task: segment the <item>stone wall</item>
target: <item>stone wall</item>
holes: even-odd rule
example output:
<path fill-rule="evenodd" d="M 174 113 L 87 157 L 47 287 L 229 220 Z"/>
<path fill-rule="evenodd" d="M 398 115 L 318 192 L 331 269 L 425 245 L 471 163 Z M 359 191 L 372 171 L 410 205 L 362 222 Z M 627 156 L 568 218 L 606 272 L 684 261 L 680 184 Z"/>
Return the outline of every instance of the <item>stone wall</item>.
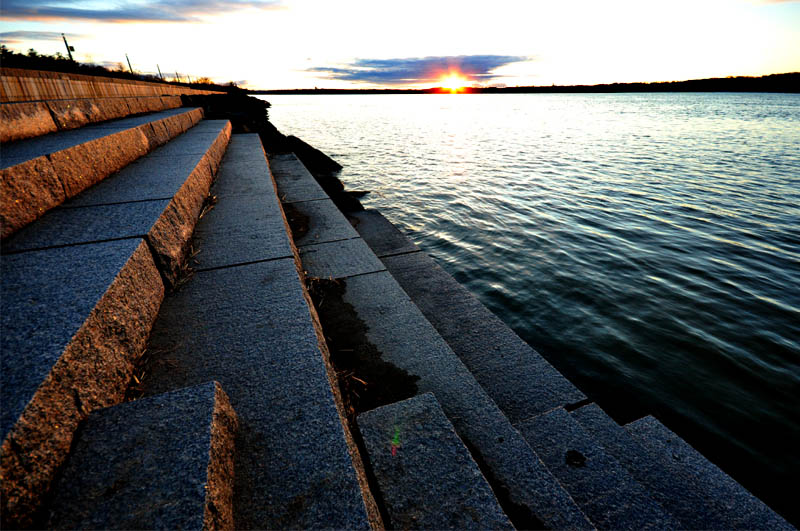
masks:
<path fill-rule="evenodd" d="M 13 102 L 85 98 L 148 96 L 192 94 L 214 94 L 219 92 L 194 89 L 183 86 L 134 80 L 76 74 L 9 68 L 1 68 L 0 73 L 0 103 Z"/>

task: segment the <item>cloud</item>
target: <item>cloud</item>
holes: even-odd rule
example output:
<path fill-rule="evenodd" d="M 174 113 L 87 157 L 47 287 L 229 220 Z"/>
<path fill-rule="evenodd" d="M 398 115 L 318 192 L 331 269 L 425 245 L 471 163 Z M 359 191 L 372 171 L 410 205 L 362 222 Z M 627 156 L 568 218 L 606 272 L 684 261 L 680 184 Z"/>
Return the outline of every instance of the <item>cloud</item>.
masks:
<path fill-rule="evenodd" d="M 61 33 L 48 31 L 9 31 L 5 32 L 0 32 L 0 41 L 9 44 L 14 44 L 26 41 L 44 41 L 61 40 Z M 78 39 L 84 37 L 83 35 L 73 34 L 66 35 L 71 39 L 74 38 Z"/>
<path fill-rule="evenodd" d="M 72 19 L 109 22 L 196 22 L 202 15 L 211 15 L 241 9 L 274 9 L 282 7 L 282 0 L 133 0 L 106 4 L 91 2 L 91 7 L 86 7 L 86 0 L 3 0 L 3 17 L 7 19 L 46 20 Z"/>
<path fill-rule="evenodd" d="M 470 81 L 488 81 L 497 76 L 491 72 L 504 65 L 531 60 L 531 58 L 525 56 L 470 55 L 466 56 L 435 56 L 419 58 L 379 59 L 360 59 L 343 67 L 315 67 L 306 70 L 326 74 L 327 78 L 336 80 L 380 84 L 406 84 L 435 82 L 450 71 L 458 72 Z"/>

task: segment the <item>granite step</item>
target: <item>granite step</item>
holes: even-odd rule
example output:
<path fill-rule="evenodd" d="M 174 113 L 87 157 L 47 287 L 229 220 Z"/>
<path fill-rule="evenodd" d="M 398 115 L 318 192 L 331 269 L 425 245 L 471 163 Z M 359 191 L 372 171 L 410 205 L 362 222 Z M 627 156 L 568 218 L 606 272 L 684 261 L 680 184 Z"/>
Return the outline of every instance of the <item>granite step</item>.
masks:
<path fill-rule="evenodd" d="M 97 123 L 142 113 L 155 112 L 182 107 L 181 96 L 139 96 L 137 97 L 113 97 L 66 99 L 26 102 L 10 102 L 0 104 L 0 143 L 4 143 L 21 140 L 59 131 L 79 128 L 91 123 Z"/>
<path fill-rule="evenodd" d="M 47 529 L 234 529 L 232 498 L 234 471 L 234 442 L 238 420 L 226 394 L 216 382 L 208 383 L 142 399 L 93 412 L 84 423 L 59 480 L 55 485 L 53 501 L 48 508 Z"/>
<path fill-rule="evenodd" d="M 425 393 L 415 397 L 360 414 L 357 419 L 358 427 L 367 452 L 371 468 L 380 490 L 380 496 L 389 519 L 387 526 L 393 529 L 514 529 L 468 450 L 458 436 L 433 395 Z"/>
<path fill-rule="evenodd" d="M 606 453 L 601 445 L 563 408 L 556 409 L 520 423 L 518 427 L 526 439 L 592 522 L 600 529 L 675 529 L 682 526 L 628 473 L 627 469 Z"/>
<path fill-rule="evenodd" d="M 320 341 L 295 262 L 295 256 L 264 152 L 257 134 L 234 135 L 211 193 L 217 197 L 216 205 L 199 221 L 193 246 L 196 253 L 194 276 L 164 301 L 148 345 L 154 356 L 143 388 L 149 396 L 215 379 L 226 391 L 239 419 L 239 434 L 236 441 L 234 507 L 236 527 L 246 529 L 305 528 L 367 528 L 371 526 L 359 474 L 334 397 Z"/>
<path fill-rule="evenodd" d="M 417 381 L 404 398 L 427 392 L 434 394 L 459 435 L 479 464 L 515 525 L 526 527 L 546 526 L 553 528 L 593 528 L 590 523 L 535 453 L 399 285 L 361 237 L 341 239 L 336 235 L 330 242 L 317 238 L 298 248 L 304 272 L 310 278 L 335 279 L 344 308 L 352 308 L 354 320 L 366 329 L 366 339 L 382 360 Z M 313 178 L 295 158 L 284 156 L 272 165 L 279 196 L 296 208 L 305 208 L 299 204 L 322 200 L 318 193 L 304 194 L 303 189 L 314 189 Z M 324 226 L 329 234 L 346 233 L 350 224 L 341 212 L 308 208 L 304 213 L 324 215 L 325 219 L 308 221 L 309 227 Z"/>
<path fill-rule="evenodd" d="M 55 132 L 34 138 L 3 144 L 0 160 L 0 188 L 2 195 L 0 210 L 1 236 L 5 238 L 36 219 L 49 210 L 80 193 L 197 124 L 203 118 L 202 109 L 178 108 L 140 116 L 134 116 L 69 130 Z"/>
<path fill-rule="evenodd" d="M 375 252 L 390 273 L 509 419 L 514 424 L 561 406 L 567 406 L 586 400 L 586 396 L 479 301 L 429 256 L 420 250 L 403 234 L 377 211 L 368 210 L 349 214 L 355 222 L 356 229 Z"/>
<path fill-rule="evenodd" d="M 4 255 L 34 250 L 131 238 L 145 238 L 154 254 L 156 261 L 169 286 L 173 285 L 181 271 L 192 232 L 201 213 L 213 179 L 230 137 L 231 125 L 226 119 L 203 122 L 172 140 L 169 145 L 158 148 L 75 198 L 48 212 L 44 216 L 2 241 L 2 251 Z"/>
<path fill-rule="evenodd" d="M 684 470 L 683 476 L 687 480 L 681 484 L 701 494 L 718 514 L 728 519 L 731 529 L 794 529 L 794 527 L 678 436 L 653 417 L 648 416 L 626 425 L 625 429 L 647 450 L 680 465 Z"/>
<path fill-rule="evenodd" d="M 204 124 L 74 199 L 3 242 L 2 273 L 0 356 L 2 412 L 2 515 L 4 525 L 27 525 L 49 489 L 54 477 L 69 451 L 77 425 L 92 411 L 122 402 L 136 362 L 143 350 L 167 288 L 174 283 L 184 262 L 190 235 L 203 207 L 214 169 L 228 142 L 230 123 L 222 121 Z M 187 155 L 179 161 L 169 151 L 177 148 Z"/>
<path fill-rule="evenodd" d="M 633 478 L 648 490 L 653 498 L 676 518 L 681 523 L 681 527 L 688 529 L 731 529 L 734 523 L 726 512 L 716 510 L 714 499 L 708 499 L 693 488 L 693 479 L 679 462 L 648 450 L 633 437 L 626 429 L 619 425 L 596 404 L 589 404 L 570 413 L 580 424 L 603 448 L 605 452 L 614 458 L 628 470 Z"/>

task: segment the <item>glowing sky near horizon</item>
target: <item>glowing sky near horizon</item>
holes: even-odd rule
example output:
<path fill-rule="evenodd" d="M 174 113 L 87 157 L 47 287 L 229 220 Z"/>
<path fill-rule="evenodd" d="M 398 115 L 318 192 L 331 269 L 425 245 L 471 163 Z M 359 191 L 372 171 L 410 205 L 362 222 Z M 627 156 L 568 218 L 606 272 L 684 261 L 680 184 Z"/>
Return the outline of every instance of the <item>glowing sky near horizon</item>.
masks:
<path fill-rule="evenodd" d="M 208 76 L 219 82 L 234 81 L 251 88 L 429 87 L 453 70 L 461 72 L 471 85 L 536 85 L 678 80 L 800 71 L 800 0 L 583 0 L 493 1 L 407 0 L 396 2 L 374 0 L 122 0 L 113 2 L 86 0 L 2 0 L 0 7 L 0 42 L 17 52 L 33 48 L 42 53 L 66 52 L 59 33 L 64 32 L 76 50 L 76 60 L 106 64 L 124 63 L 127 52 L 136 71 L 155 73 L 157 63 L 166 75 Z"/>

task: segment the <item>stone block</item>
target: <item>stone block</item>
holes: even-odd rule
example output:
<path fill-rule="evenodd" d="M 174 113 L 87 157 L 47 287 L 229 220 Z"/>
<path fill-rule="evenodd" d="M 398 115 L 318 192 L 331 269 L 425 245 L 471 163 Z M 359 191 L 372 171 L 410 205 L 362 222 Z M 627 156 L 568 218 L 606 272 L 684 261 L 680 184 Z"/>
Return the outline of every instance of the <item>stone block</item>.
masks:
<path fill-rule="evenodd" d="M 181 135 L 180 142 L 176 144 L 177 138 L 153 153 L 153 157 L 172 157 L 185 155 L 202 154 L 206 154 L 215 143 L 220 135 L 227 136 L 229 139 L 230 133 L 225 132 L 230 122 L 223 120 L 210 120 L 203 123 L 215 122 L 212 127 L 207 130 L 196 130 L 192 128 L 189 136 Z M 169 129 L 171 135 L 173 130 Z M 224 148 L 221 153 L 224 154 Z"/>
<path fill-rule="evenodd" d="M 288 258 L 196 273 L 190 282 L 165 301 L 151 336 L 150 348 L 164 353 L 157 359 L 147 384 L 147 393 L 158 393 L 211 380 L 220 381 L 239 417 L 240 428 L 237 440 L 236 489 L 234 500 L 237 529 L 305 528 L 368 528 L 365 508 L 328 381 L 327 374 L 293 259 Z"/>
<path fill-rule="evenodd" d="M 649 491 L 653 499 L 680 521 L 681 527 L 689 529 L 731 529 L 732 522 L 723 515 L 717 515 L 704 498 L 690 487 L 691 479 L 680 470 L 680 465 L 650 452 L 640 445 L 624 428 L 620 426 L 595 404 L 589 404 L 570 413 L 581 425 L 603 448 L 606 453 L 615 459 L 626 468 L 634 479 Z"/>
<path fill-rule="evenodd" d="M 642 486 L 632 478 L 626 469 L 606 453 L 600 445 L 561 407 L 520 423 L 517 427 L 529 443 L 591 521 L 600 529 L 675 529 L 680 527 L 678 522 L 656 502 Z"/>
<path fill-rule="evenodd" d="M 234 468 L 234 442 L 237 420 L 227 396 L 217 383 L 204 384 L 126 403 L 94 412 L 87 419 L 55 490 L 54 500 L 49 508 L 48 529 L 234 529 L 232 500 Z"/>
<path fill-rule="evenodd" d="M 277 185 L 280 202 L 286 203 L 324 199 L 328 199 L 327 195 L 311 174 L 293 153 L 273 155 L 270 159 L 270 166 Z"/>
<path fill-rule="evenodd" d="M 494 494 L 471 456 L 431 393 L 426 393 L 404 401 L 381 407 L 358 416 L 358 427 L 368 454 L 372 472 L 377 481 L 384 507 L 389 517 L 388 527 L 395 529 L 514 529 L 500 507 Z"/>
<path fill-rule="evenodd" d="M 45 213 L 65 200 L 64 189 L 50 161 L 45 157 L 40 157 L 0 171 L 0 222 L 2 233 L 2 238 L 6 238 Z"/>
<path fill-rule="evenodd" d="M 515 512 L 511 519 L 517 527 L 536 527 L 588 529 L 592 526 L 520 434 L 512 425 L 387 271 L 350 277 L 343 281 L 345 286 L 343 301 L 351 305 L 367 331 L 367 338 L 381 355 L 381 359 L 419 378 L 416 383 L 417 393 L 433 392 L 453 426 L 493 485 L 495 492 L 503 492 L 506 498 L 500 500 L 504 507 L 513 507 Z"/>
<path fill-rule="evenodd" d="M 2 515 L 4 527 L 27 525 L 70 449 L 73 433 L 79 424 L 91 411 L 120 402 L 131 376 L 134 362 L 143 349 L 163 298 L 164 288 L 147 246 L 142 240 L 130 239 L 51 249 L 4 256 L 2 262 L 2 324 L 0 364 L 3 384 L 0 390 L 3 407 L 0 415 L 3 441 L 0 457 L 2 472 Z"/>
<path fill-rule="evenodd" d="M 51 100 L 46 102 L 49 109 L 59 130 L 67 130 L 79 128 L 93 121 L 99 121 L 97 117 L 100 113 L 99 109 L 91 99 L 70 99 L 68 100 Z"/>
<path fill-rule="evenodd" d="M 488 393 L 513 423 L 526 419 L 554 408 L 584 400 L 585 396 L 505 324 L 427 255 L 420 252 L 386 257 L 382 260 L 388 270 Z"/>
<path fill-rule="evenodd" d="M 93 100 L 99 112 L 98 116 L 92 117 L 92 122 L 100 122 L 110 120 L 114 120 L 128 116 L 130 112 L 128 107 L 123 98 L 97 98 Z"/>
<path fill-rule="evenodd" d="M 162 103 L 164 109 L 170 109 L 177 108 L 183 106 L 181 101 L 180 96 L 160 96 Z"/>
<path fill-rule="evenodd" d="M 294 256 L 286 230 L 267 162 L 257 135 L 233 135 L 229 146 L 235 152 L 226 154 L 211 193 L 216 199 L 216 203 L 198 224 L 192 249 L 197 253 L 192 265 L 199 270 Z"/>
<path fill-rule="evenodd" d="M 378 211 L 373 209 L 369 209 L 364 211 L 348 213 L 348 217 L 353 221 L 356 230 L 379 258 L 397 254 L 403 254 L 420 250 L 418 246 L 399 230 Z"/>
<path fill-rule="evenodd" d="M 384 266 L 369 248 L 364 241 L 359 238 L 334 242 L 309 245 L 299 249 L 303 268 L 309 276 L 321 278 L 342 278 L 385 270 Z"/>
<path fill-rule="evenodd" d="M 626 429 L 648 450 L 663 455 L 681 464 L 690 476 L 691 487 L 704 495 L 714 507 L 717 513 L 725 515 L 731 522 L 731 529 L 792 529 L 792 526 L 728 475 L 653 417 L 648 416 L 626 425 Z"/>
<path fill-rule="evenodd" d="M 0 106 L 0 142 L 4 143 L 21 140 L 43 135 L 57 131 L 56 125 L 44 102 L 33 102 L 29 103 L 17 103 L 11 104 L 5 103 Z"/>
<path fill-rule="evenodd" d="M 287 216 L 298 216 L 306 222 L 302 228 L 306 231 L 293 234 L 295 243 L 299 247 L 303 247 L 308 245 L 350 239 L 359 238 L 358 234 L 347 219 L 329 198 L 322 200 L 290 203 L 285 205 Z"/>
<path fill-rule="evenodd" d="M 139 129 L 128 129 L 105 136 L 53 153 L 49 157 L 58 176 L 64 186 L 67 197 L 73 197 L 111 174 L 123 168 L 135 160 L 148 153 L 150 147 L 147 138 Z"/>
<path fill-rule="evenodd" d="M 231 161 L 240 161 L 242 162 L 266 160 L 266 155 L 262 144 L 259 135 L 254 133 L 248 134 L 236 134 L 237 143 L 231 142 L 228 148 L 227 153 Z M 210 120 L 206 120 L 194 127 L 204 127 Z"/>
<path fill-rule="evenodd" d="M 39 221 L 24 228 L 3 242 L 2 250 L 4 254 L 14 253 L 23 251 L 136 237 L 141 238 L 145 236 L 168 205 L 169 200 L 157 200 L 105 205 L 83 208 L 57 208 L 45 214 Z"/>

